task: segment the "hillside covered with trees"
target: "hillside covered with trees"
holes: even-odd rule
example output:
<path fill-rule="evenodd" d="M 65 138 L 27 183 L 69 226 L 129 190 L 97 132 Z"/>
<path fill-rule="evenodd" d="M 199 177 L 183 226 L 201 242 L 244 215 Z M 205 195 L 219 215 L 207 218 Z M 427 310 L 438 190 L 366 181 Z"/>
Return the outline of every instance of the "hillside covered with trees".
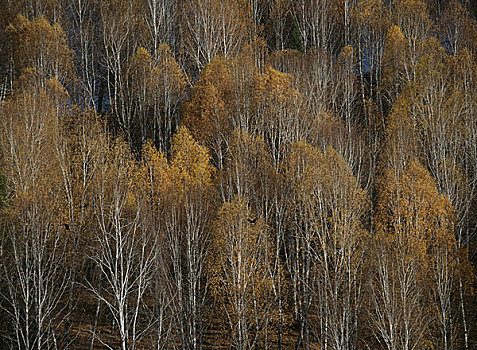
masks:
<path fill-rule="evenodd" d="M 477 260 L 477 44 L 476 4 L 463 0 L 1 0 L 0 5 L 0 349 L 184 349 L 457 350 L 477 349 L 477 302 L 474 264 Z"/>

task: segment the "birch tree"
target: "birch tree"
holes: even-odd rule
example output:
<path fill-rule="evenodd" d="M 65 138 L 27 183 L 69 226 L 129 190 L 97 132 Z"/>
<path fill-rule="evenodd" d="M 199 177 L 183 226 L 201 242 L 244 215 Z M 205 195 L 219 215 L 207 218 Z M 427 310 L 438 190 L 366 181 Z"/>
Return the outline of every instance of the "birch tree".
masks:
<path fill-rule="evenodd" d="M 271 282 L 267 265 L 270 261 L 271 248 L 266 227 L 259 219 L 251 219 L 251 214 L 243 197 L 237 196 L 232 201 L 224 203 L 219 211 L 217 220 L 215 224 L 213 240 L 213 251 L 211 257 L 215 261 L 210 268 L 211 272 L 211 291 L 219 303 L 223 304 L 223 309 L 226 315 L 225 319 L 229 323 L 230 341 L 232 347 L 238 349 L 247 349 L 256 347 L 260 344 L 267 345 L 259 342 L 267 333 L 266 326 L 267 313 L 273 312 L 267 299 L 271 298 Z"/>
<path fill-rule="evenodd" d="M 58 347 L 61 339 L 60 332 L 65 316 L 62 300 L 65 295 L 70 275 L 67 266 L 67 247 L 70 242 L 62 227 L 64 198 L 61 188 L 61 177 L 54 151 L 54 128 L 58 108 L 49 90 L 26 87 L 23 92 L 18 92 L 1 106 L 0 116 L 1 150 L 4 160 L 4 171 L 6 175 L 6 191 L 9 204 L 2 209 L 2 225 L 4 232 L 1 254 L 1 266 L 6 286 L 2 291 L 3 307 L 12 325 L 13 333 L 7 335 L 9 347 L 21 349 L 52 349 Z M 50 82 L 54 88 L 55 83 Z"/>
<path fill-rule="evenodd" d="M 119 140 L 114 140 L 104 146 L 108 148 L 102 155 L 94 187 L 95 193 L 93 198 L 94 212 L 97 222 L 97 230 L 94 237 L 94 244 L 90 257 L 99 270 L 104 282 L 98 286 L 88 281 L 87 286 L 94 296 L 104 304 L 112 316 L 114 326 L 118 333 L 118 344 L 121 349 L 134 349 L 139 346 L 141 337 L 148 329 L 148 320 L 146 312 L 145 295 L 150 287 L 152 281 L 156 239 L 151 233 L 144 219 L 144 205 L 145 195 L 143 191 L 142 179 L 137 177 L 138 171 L 134 160 L 129 152 L 125 143 Z M 104 346 L 112 348 L 105 339 L 98 335 L 96 339 Z"/>

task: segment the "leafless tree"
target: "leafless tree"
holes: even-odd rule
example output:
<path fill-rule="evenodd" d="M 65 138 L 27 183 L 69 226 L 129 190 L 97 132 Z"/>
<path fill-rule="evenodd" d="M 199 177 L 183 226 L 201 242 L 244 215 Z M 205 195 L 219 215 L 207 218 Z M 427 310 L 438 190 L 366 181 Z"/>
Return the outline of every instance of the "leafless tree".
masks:
<path fill-rule="evenodd" d="M 134 176 L 135 165 L 131 155 L 126 149 L 126 145 L 117 140 L 111 147 L 110 154 L 106 153 L 99 167 L 100 171 L 98 175 L 93 203 L 97 220 L 97 230 L 94 237 L 95 245 L 92 249 L 91 258 L 100 272 L 102 280 L 100 287 L 88 281 L 87 286 L 97 299 L 106 305 L 114 321 L 114 325 L 118 332 L 120 348 L 124 350 L 137 348 L 139 340 L 149 329 L 152 323 L 147 316 L 147 305 L 145 301 L 145 295 L 150 287 L 154 273 L 153 265 L 157 250 L 155 249 L 156 239 L 152 234 L 144 221 L 144 194 L 131 181 L 130 177 Z M 113 348 L 99 335 L 96 339 L 106 347 Z"/>

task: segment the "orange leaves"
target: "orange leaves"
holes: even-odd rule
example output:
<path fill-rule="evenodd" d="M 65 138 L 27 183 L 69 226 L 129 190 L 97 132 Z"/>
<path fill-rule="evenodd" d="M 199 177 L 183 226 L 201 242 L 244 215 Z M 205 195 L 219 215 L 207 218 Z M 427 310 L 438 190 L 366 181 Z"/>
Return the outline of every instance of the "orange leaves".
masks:
<path fill-rule="evenodd" d="M 174 57 L 168 45 L 162 44 L 157 47 L 154 58 L 143 46 L 138 48 L 135 55 L 129 61 L 127 67 L 127 86 L 123 92 L 122 98 L 128 101 L 128 111 L 126 115 L 131 134 L 137 143 L 135 146 L 139 149 L 148 139 L 153 141 L 154 145 L 158 147 L 165 152 L 169 147 L 173 129 L 177 126 L 178 118 L 178 107 L 186 93 L 187 78 Z"/>
<path fill-rule="evenodd" d="M 49 89 L 45 90 L 33 85 L 21 91 L 17 91 L 0 106 L 0 152 L 3 157 L 2 171 L 7 179 L 6 186 L 11 205 L 10 210 L 12 220 L 19 220 L 21 225 L 30 225 L 34 222 L 44 220 L 45 225 L 44 230 L 49 225 L 59 225 L 67 214 L 66 194 L 63 187 L 63 177 L 57 150 L 59 142 L 58 137 L 58 110 L 61 105 L 58 101 L 58 95 L 63 94 L 62 89 L 54 80 L 47 83 Z M 56 226 L 52 226 L 52 230 L 56 230 Z"/>
<path fill-rule="evenodd" d="M 383 78 L 382 84 L 384 89 L 387 93 L 392 103 L 399 93 L 404 83 L 409 80 L 409 74 L 406 70 L 409 59 L 409 47 L 408 42 L 402 32 L 400 27 L 393 25 L 388 31 L 386 37 L 382 60 Z"/>
<path fill-rule="evenodd" d="M 142 165 L 141 169 L 143 173 L 145 183 L 148 189 L 147 192 L 153 196 L 164 192 L 170 180 L 167 178 L 168 166 L 167 160 L 164 155 L 153 146 L 151 142 L 147 142 L 142 149 Z"/>
<path fill-rule="evenodd" d="M 301 100 L 300 92 L 295 88 L 293 76 L 289 74 L 280 72 L 268 66 L 264 73 L 259 76 L 256 81 L 255 92 L 255 101 L 257 110 L 261 112 L 265 123 L 273 129 L 277 129 L 278 133 L 284 133 L 293 132 L 298 127 L 296 118 L 292 116 L 298 113 L 298 106 Z M 263 122 L 259 120 L 258 123 Z"/>
<path fill-rule="evenodd" d="M 212 61 L 203 71 L 197 83 L 193 88 L 191 99 L 184 105 L 183 112 L 183 122 L 191 131 L 198 140 L 209 148 L 215 165 L 221 170 L 223 164 L 225 143 L 232 129 L 232 118 L 235 112 L 234 97 L 234 87 L 230 72 L 232 67 L 230 61 L 223 57 L 216 57 Z"/>
<path fill-rule="evenodd" d="M 248 207 L 247 200 L 241 196 L 235 196 L 231 202 L 227 202 L 223 204 L 218 213 L 218 218 L 215 227 L 216 233 L 215 238 L 215 244 L 217 244 L 217 250 L 219 254 L 223 253 L 227 254 L 221 247 L 228 247 L 228 244 L 236 240 L 244 245 L 234 248 L 240 248 L 245 250 L 241 253 L 246 253 L 246 250 L 251 249 L 258 243 L 257 241 L 264 224 L 260 220 L 255 223 L 249 222 L 256 220 Z M 247 254 L 243 254 L 243 259 L 247 259 Z"/>
<path fill-rule="evenodd" d="M 357 181 L 348 165 L 339 153 L 330 146 L 322 153 L 316 148 L 304 142 L 300 142 L 293 145 L 290 151 L 290 155 L 286 166 L 287 170 L 287 176 L 291 184 L 294 186 L 296 191 L 302 192 L 305 196 L 304 201 L 312 201 L 314 195 L 319 195 L 326 199 L 333 200 L 336 196 L 338 191 L 346 191 L 345 199 L 352 201 L 356 201 L 353 210 L 360 209 L 364 209 L 364 206 L 368 205 L 365 192 L 360 187 Z M 334 204 L 341 205 L 345 202 Z"/>
<path fill-rule="evenodd" d="M 342 157 L 331 146 L 323 153 L 314 147 L 305 143 L 299 143 L 292 146 L 288 162 L 286 166 L 286 176 L 291 188 L 291 210 L 296 211 L 297 215 L 296 219 L 310 226 L 309 231 L 302 233 L 309 237 L 319 238 L 322 244 L 331 244 L 327 240 L 332 240 L 331 248 L 339 237 L 340 242 L 356 243 L 362 240 L 366 234 L 361 221 L 367 213 L 370 206 L 369 200 L 365 191 L 361 189 L 351 170 Z"/>
<path fill-rule="evenodd" d="M 171 91 L 175 94 L 179 96 L 183 94 L 186 87 L 188 83 L 188 79 L 186 75 L 182 70 L 171 51 L 170 47 L 166 44 L 160 44 L 157 50 L 157 54 L 156 61 L 158 61 L 158 67 L 160 74 L 163 78 L 163 84 L 164 88 L 166 85 L 171 86 Z"/>
<path fill-rule="evenodd" d="M 51 135 L 51 125 L 56 116 L 55 113 L 55 107 L 44 90 L 38 93 L 32 92 L 25 92 L 14 96 L 1 106 L 0 115 L 0 134 L 2 135 L 0 145 L 4 158 L 8 165 L 7 176 L 9 180 L 14 182 L 12 190 L 15 191 L 19 190 L 25 191 L 29 188 L 34 187 L 40 172 L 44 174 L 44 168 L 48 162 L 45 158 L 46 154 L 50 153 L 52 144 Z"/>
<path fill-rule="evenodd" d="M 303 142 L 292 145 L 288 159 L 288 163 L 286 167 L 287 175 L 291 184 L 295 187 L 295 191 L 302 192 L 305 196 L 312 195 L 315 185 L 315 181 L 318 181 L 321 169 L 319 165 L 322 161 L 322 155 L 315 147 Z"/>
<path fill-rule="evenodd" d="M 276 167 L 286 157 L 286 153 L 291 143 L 300 141 L 306 133 L 306 128 L 300 116 L 300 111 L 301 95 L 294 85 L 292 76 L 288 74 L 279 72 L 269 66 L 262 75 L 258 76 L 256 83 L 255 92 L 256 123 L 258 131 L 264 138 L 268 144 Z"/>
<path fill-rule="evenodd" d="M 153 83 L 154 62 L 149 53 L 145 48 L 141 47 L 137 49 L 136 54 L 131 60 L 129 64 L 128 74 L 133 80 L 133 84 L 138 85 L 143 83 L 148 90 L 147 98 L 152 98 L 152 94 L 151 90 L 154 91 L 155 87 Z M 140 88 L 140 86 L 135 86 L 136 88 Z"/>
<path fill-rule="evenodd" d="M 389 19 L 386 12 L 386 8 L 385 8 L 382 0 L 359 0 L 353 12 L 355 19 L 356 24 L 360 25 L 364 25 L 368 26 L 373 27 L 379 30 L 388 26 Z"/>
<path fill-rule="evenodd" d="M 388 31 L 386 37 L 386 41 L 385 50 L 388 56 L 388 60 L 393 57 L 398 58 L 399 56 L 399 52 L 403 50 L 406 46 L 406 39 L 399 26 L 393 25 Z"/>
<path fill-rule="evenodd" d="M 446 230 L 452 233 L 453 226 L 454 214 L 452 206 L 448 198 L 444 195 L 439 195 L 437 189 L 437 185 L 427 170 L 422 167 L 418 162 L 414 161 L 410 163 L 401 180 L 402 188 L 400 192 L 401 197 L 401 201 L 399 205 L 400 211 L 404 217 L 408 217 L 413 223 L 414 228 L 418 230 L 426 230 L 425 235 L 438 235 L 439 230 Z M 430 237 L 425 238 L 430 239 Z"/>

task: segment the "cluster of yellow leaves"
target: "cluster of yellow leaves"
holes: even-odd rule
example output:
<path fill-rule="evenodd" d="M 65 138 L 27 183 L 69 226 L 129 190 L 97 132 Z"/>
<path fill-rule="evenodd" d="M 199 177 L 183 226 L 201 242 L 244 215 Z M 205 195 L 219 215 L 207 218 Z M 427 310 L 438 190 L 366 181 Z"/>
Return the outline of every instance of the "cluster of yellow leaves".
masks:
<path fill-rule="evenodd" d="M 206 66 L 192 92 L 192 96 L 189 102 L 185 104 L 183 112 L 184 116 L 183 123 L 194 132 L 194 135 L 203 143 L 209 145 L 213 145 L 215 140 L 220 138 L 218 134 L 222 134 L 226 135 L 230 130 L 233 107 L 233 94 L 231 78 L 229 72 L 230 68 L 230 64 L 229 60 L 223 57 L 216 57 Z"/>
<path fill-rule="evenodd" d="M 207 148 L 198 144 L 192 136 L 186 127 L 182 126 L 173 138 L 172 143 L 171 159 L 170 163 L 173 180 L 186 185 L 198 186 L 202 186 L 206 187 L 211 185 L 211 179 L 216 169 L 210 164 L 210 157 Z"/>
<path fill-rule="evenodd" d="M 383 71 L 382 88 L 389 93 L 391 99 L 396 98 L 407 77 L 406 66 L 409 54 L 408 42 L 402 32 L 400 27 L 393 25 L 388 31 L 386 35 L 385 45 L 382 60 Z"/>
<path fill-rule="evenodd" d="M 67 215 L 66 195 L 63 190 L 63 179 L 56 150 L 57 120 L 57 105 L 55 99 L 55 88 L 50 90 L 30 88 L 20 92 L 16 92 L 0 105 L 0 152 L 2 156 L 2 172 L 5 176 L 6 182 L 7 205 L 3 208 L 2 218 L 5 222 L 6 231 L 13 235 L 18 232 L 18 240 L 27 240 L 33 237 L 42 237 L 41 239 L 52 239 L 51 232 L 57 232 L 61 223 Z"/>
<path fill-rule="evenodd" d="M 429 254 L 433 244 L 452 250 L 457 246 L 453 233 L 455 221 L 455 213 L 452 205 L 446 196 L 438 193 L 436 184 L 427 170 L 415 160 L 410 162 L 400 178 L 388 171 L 386 181 L 387 185 L 381 190 L 375 223 L 377 235 L 377 239 L 387 244 L 399 254 L 403 254 L 409 259 L 420 265 L 422 273 L 426 272 L 432 258 Z"/>
<path fill-rule="evenodd" d="M 313 146 L 304 142 L 300 142 L 293 145 L 290 151 L 290 155 L 287 165 L 287 177 L 295 191 L 302 199 L 303 203 L 313 202 L 319 197 L 329 201 L 329 205 L 341 207 L 352 212 L 364 214 L 364 210 L 368 204 L 365 191 L 361 189 L 352 172 L 348 165 L 339 153 L 330 146 L 323 153 Z M 342 200 L 336 201 L 342 195 Z"/>
<path fill-rule="evenodd" d="M 353 10 L 354 21 L 360 25 L 365 25 L 370 27 L 375 28 L 380 31 L 389 26 L 389 20 L 386 9 L 382 0 L 359 0 Z"/>
<path fill-rule="evenodd" d="M 294 87 L 293 83 L 294 79 L 292 75 L 280 72 L 270 67 L 267 67 L 264 73 L 260 75 L 256 83 L 256 100 L 257 104 L 265 105 L 265 115 L 271 118 L 290 105 L 301 97 L 299 91 Z"/>
<path fill-rule="evenodd" d="M 270 274 L 272 247 L 268 237 L 268 228 L 262 218 L 254 218 L 245 197 L 238 195 L 230 202 L 225 202 L 220 208 L 214 225 L 210 261 L 208 265 L 211 291 L 216 299 L 226 311 L 232 328 L 239 322 L 249 325 L 254 325 L 255 330 L 260 329 L 262 320 L 265 313 L 269 316 L 275 313 L 270 307 L 273 296 L 272 291 L 273 282 Z"/>
<path fill-rule="evenodd" d="M 331 268 L 341 272 L 346 268 L 356 270 L 362 261 L 362 254 L 365 240 L 368 236 L 362 221 L 370 208 L 370 202 L 365 191 L 361 189 L 349 166 L 338 152 L 330 147 L 323 152 L 308 144 L 302 142 L 292 145 L 287 166 L 286 177 L 290 184 L 292 196 L 289 213 L 292 225 L 306 231 L 296 233 L 303 236 L 308 244 L 312 244 L 317 263 L 323 264 L 325 271 Z M 337 278 L 338 284 L 342 282 L 337 274 L 329 278 Z M 344 260 L 352 265 L 343 264 Z"/>
<path fill-rule="evenodd" d="M 184 93 L 184 90 L 187 83 L 187 78 L 172 54 L 170 49 L 167 44 L 161 44 L 158 48 L 157 59 L 152 58 L 149 52 L 143 47 L 138 48 L 136 54 L 131 60 L 128 67 L 128 74 L 132 81 L 132 89 L 133 93 L 142 93 L 147 100 L 154 101 L 157 95 L 161 96 L 165 89 L 170 89 L 172 94 L 180 95 Z"/>
<path fill-rule="evenodd" d="M 71 81 L 74 75 L 73 71 L 72 52 L 67 43 L 66 36 L 63 30 L 59 24 L 51 25 L 46 18 L 41 15 L 30 21 L 21 15 L 17 15 L 15 21 L 8 26 L 7 31 L 11 34 L 15 64 L 18 71 L 30 68 L 34 69 L 41 73 L 46 79 L 54 78 L 63 83 Z"/>

